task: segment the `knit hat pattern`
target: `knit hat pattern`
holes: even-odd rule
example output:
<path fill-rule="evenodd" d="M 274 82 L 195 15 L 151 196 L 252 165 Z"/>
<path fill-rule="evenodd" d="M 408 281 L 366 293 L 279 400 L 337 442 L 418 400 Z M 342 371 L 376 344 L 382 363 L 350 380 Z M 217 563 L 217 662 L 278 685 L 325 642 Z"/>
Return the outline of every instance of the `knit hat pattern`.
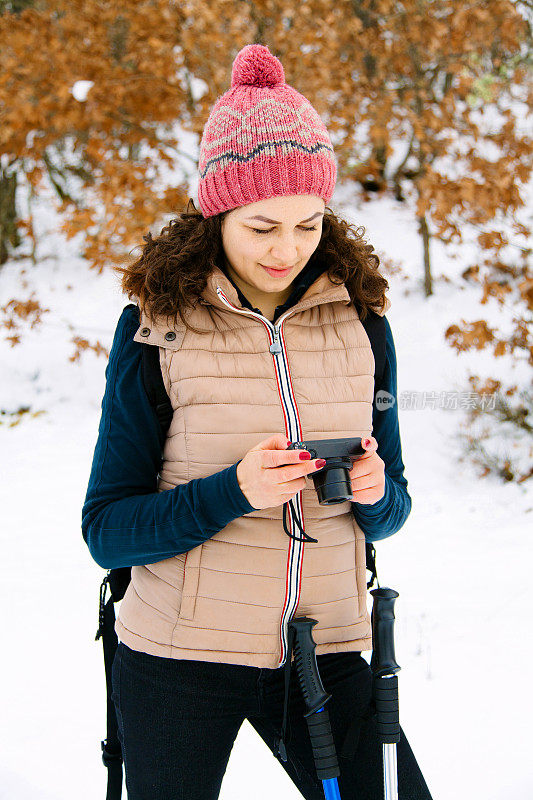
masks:
<path fill-rule="evenodd" d="M 337 176 L 333 147 L 327 130 L 319 115 L 306 98 L 286 83 L 282 64 L 264 45 L 253 44 L 241 49 L 233 63 L 230 89 L 216 101 L 205 125 L 200 145 L 199 162 L 198 201 L 204 218 L 254 202 L 276 196 L 307 194 L 322 197 L 327 204 L 332 196 Z"/>

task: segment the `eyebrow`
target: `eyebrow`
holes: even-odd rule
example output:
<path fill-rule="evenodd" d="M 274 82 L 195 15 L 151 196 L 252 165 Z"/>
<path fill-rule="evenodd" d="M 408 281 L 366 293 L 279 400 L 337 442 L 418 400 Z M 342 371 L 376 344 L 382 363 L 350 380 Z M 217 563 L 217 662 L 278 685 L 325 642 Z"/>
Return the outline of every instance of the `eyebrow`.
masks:
<path fill-rule="evenodd" d="M 267 223 L 276 224 L 281 224 L 280 222 L 267 218 L 263 216 L 258 215 L 256 216 L 245 218 L 251 220 L 259 220 Z M 310 222 L 316 218 L 316 217 L 323 216 L 324 212 L 317 212 L 309 218 L 301 221 L 303 223 Z"/>

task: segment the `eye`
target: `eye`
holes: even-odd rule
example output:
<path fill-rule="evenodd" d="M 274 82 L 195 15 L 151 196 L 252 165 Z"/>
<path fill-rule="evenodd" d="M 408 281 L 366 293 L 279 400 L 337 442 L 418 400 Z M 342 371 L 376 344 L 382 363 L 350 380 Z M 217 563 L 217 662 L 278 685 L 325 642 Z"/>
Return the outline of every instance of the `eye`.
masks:
<path fill-rule="evenodd" d="M 256 233 L 260 234 L 264 234 L 272 232 L 275 228 L 267 229 L 260 229 L 252 228 L 251 230 Z M 312 227 L 298 226 L 302 229 L 300 230 L 309 231 L 315 231 L 317 230 L 317 226 Z"/>

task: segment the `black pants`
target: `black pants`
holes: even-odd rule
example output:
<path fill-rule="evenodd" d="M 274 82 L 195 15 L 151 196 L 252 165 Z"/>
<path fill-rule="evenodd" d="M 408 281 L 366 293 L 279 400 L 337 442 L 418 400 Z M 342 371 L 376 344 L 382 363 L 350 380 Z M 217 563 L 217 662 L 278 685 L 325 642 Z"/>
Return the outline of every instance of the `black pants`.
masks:
<path fill-rule="evenodd" d="M 116 708 L 129 800 L 215 800 L 218 796 L 233 744 L 243 722 L 246 718 L 272 750 L 281 727 L 284 692 L 284 670 L 158 657 L 135 651 L 120 642 L 113 664 L 113 700 Z M 358 652 L 318 655 L 317 662 L 324 687 L 332 696 L 327 704 L 341 772 L 338 782 L 342 800 L 380 800 L 383 796 L 382 749 L 376 738 L 375 721 L 371 704 L 371 673 L 367 662 Z M 293 665 L 291 676 L 287 762 L 280 762 L 306 800 L 324 800 L 322 784 L 317 778 L 296 670 Z M 403 731 L 397 748 L 399 800 L 431 800 L 431 796 Z M 357 749 L 349 758 L 341 755 L 347 732 L 358 728 L 361 720 Z"/>

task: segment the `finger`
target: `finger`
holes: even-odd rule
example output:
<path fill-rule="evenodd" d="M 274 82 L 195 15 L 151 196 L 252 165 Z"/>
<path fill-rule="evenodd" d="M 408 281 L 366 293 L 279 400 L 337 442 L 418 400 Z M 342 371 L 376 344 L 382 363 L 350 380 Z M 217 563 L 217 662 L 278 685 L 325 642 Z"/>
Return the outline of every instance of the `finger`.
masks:
<path fill-rule="evenodd" d="M 354 463 L 349 473 L 352 479 L 361 477 L 361 476 L 370 474 L 376 471 L 377 459 L 371 457 L 375 455 L 374 453 L 369 453 L 366 458 L 360 458 L 356 461 Z"/>
<path fill-rule="evenodd" d="M 285 449 L 279 450 L 271 449 L 262 452 L 262 466 L 272 468 L 284 465 L 292 465 L 308 463 L 311 459 L 311 454 L 303 448 L 302 449 L 290 450 Z M 300 458 L 302 454 L 305 454 L 304 458 Z"/>
<path fill-rule="evenodd" d="M 357 491 L 353 492 L 354 497 L 354 501 L 364 504 L 373 504 L 377 502 L 381 498 L 376 497 L 376 489 L 367 489 L 365 490 Z"/>
<path fill-rule="evenodd" d="M 355 491 L 370 489 L 380 487 L 381 483 L 378 477 L 374 474 L 370 474 L 370 475 L 359 478 L 354 482 L 352 482 L 352 489 Z"/>
<path fill-rule="evenodd" d="M 361 443 L 362 447 L 368 452 L 375 452 L 378 448 L 378 443 L 375 437 L 369 436 L 371 437 L 366 437 L 362 438 Z"/>
<path fill-rule="evenodd" d="M 294 452 L 299 451 L 287 451 L 289 444 L 287 437 L 282 434 L 276 434 L 262 441 L 253 449 L 260 453 L 260 463 L 263 468 L 269 468 L 279 466 L 280 463 L 287 463 L 292 462 L 290 455 Z"/>
<path fill-rule="evenodd" d="M 298 461 L 297 464 L 285 464 L 281 465 L 279 470 L 280 478 L 280 482 L 288 482 L 294 480 L 299 480 L 301 477 L 306 478 L 310 476 L 323 466 L 323 464 L 319 465 L 318 463 L 321 459 L 312 459 L 310 460 Z"/>
<path fill-rule="evenodd" d="M 281 481 L 276 484 L 279 488 L 291 493 L 292 494 L 302 491 L 306 488 L 305 476 L 297 476 L 293 478 Z"/>
<path fill-rule="evenodd" d="M 257 449 L 264 450 L 286 450 L 288 446 L 288 442 L 287 437 L 283 434 L 276 434 L 264 440 L 257 445 Z"/>

